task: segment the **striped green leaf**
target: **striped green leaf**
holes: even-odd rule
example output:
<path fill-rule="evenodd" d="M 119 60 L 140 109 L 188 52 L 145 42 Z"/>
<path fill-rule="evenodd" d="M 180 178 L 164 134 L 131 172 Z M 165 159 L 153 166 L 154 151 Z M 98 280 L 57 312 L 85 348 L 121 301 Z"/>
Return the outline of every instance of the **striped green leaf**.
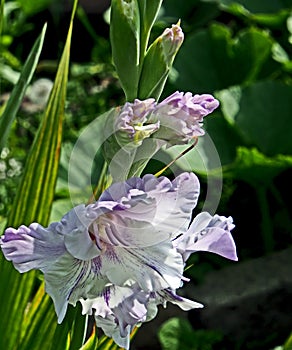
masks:
<path fill-rule="evenodd" d="M 16 83 L 2 115 L 0 118 L 0 151 L 6 144 L 10 129 L 20 105 L 22 101 L 26 90 L 32 78 L 39 59 L 44 40 L 47 25 L 45 24 L 41 33 L 37 39 L 24 65 L 21 73 L 17 83 Z M 0 23 L 2 22 L 0 19 Z"/>
<path fill-rule="evenodd" d="M 69 60 L 73 18 L 77 4 L 75 0 L 73 13 L 63 54 L 60 61 L 53 88 L 41 123 L 28 156 L 25 166 L 24 173 L 7 220 L 7 226 L 17 227 L 21 224 L 28 224 L 34 221 L 47 225 L 54 196 L 60 153 L 62 133 L 62 122 L 64 111 L 69 65 Z M 40 281 L 35 278 L 37 272 L 32 272 L 21 275 L 13 269 L 12 264 L 5 261 L 1 254 L 0 259 L 1 280 L 6 282 L 0 284 L 0 299 L 5 302 L 0 303 L 1 320 L 0 325 L 0 349 L 12 350 L 19 349 L 49 349 L 57 324 L 52 302 L 44 292 L 44 288 Z"/>

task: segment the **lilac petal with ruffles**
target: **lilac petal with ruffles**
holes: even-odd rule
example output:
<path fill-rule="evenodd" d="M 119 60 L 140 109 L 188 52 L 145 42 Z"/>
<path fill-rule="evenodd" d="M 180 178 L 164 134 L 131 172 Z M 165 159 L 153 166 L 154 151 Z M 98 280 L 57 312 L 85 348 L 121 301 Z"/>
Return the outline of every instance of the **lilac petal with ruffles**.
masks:
<path fill-rule="evenodd" d="M 214 111 L 219 105 L 219 101 L 209 94 L 193 95 L 190 92 L 184 93 L 176 91 L 176 92 L 169 96 L 157 105 L 149 118 L 149 122 L 155 123 L 153 122 L 160 121 L 160 128 L 154 133 L 153 137 L 162 139 L 168 142 L 172 145 L 187 143 L 193 139 L 204 134 L 204 131 L 202 127 L 203 118 Z"/>
<path fill-rule="evenodd" d="M 0 237 L 0 245 L 6 259 L 13 262 L 15 268 L 21 273 L 26 272 L 32 269 L 39 269 L 43 272 L 50 268 L 54 261 L 64 254 L 66 251 L 63 236 L 58 233 L 55 228 L 56 224 L 51 224 L 47 229 L 36 223 L 34 223 L 27 227 L 23 225 L 17 229 L 11 228 L 7 228 L 4 235 Z"/>
<path fill-rule="evenodd" d="M 173 244 L 182 255 L 185 262 L 193 252 L 200 251 L 205 251 L 215 253 L 229 259 L 237 261 L 236 247 L 232 236 L 230 232 L 235 226 L 231 217 L 227 218 L 223 216 L 215 215 L 212 217 L 208 212 L 202 212 L 194 219 L 187 232 L 173 241 Z"/>
<path fill-rule="evenodd" d="M 102 195 L 97 203 L 90 208 L 92 210 L 108 206 L 112 202 L 112 210 L 100 216 L 96 221 L 96 225 L 92 228 L 96 236 L 99 236 L 100 240 L 110 245 L 137 248 L 151 246 L 170 239 L 187 230 L 192 213 L 192 210 L 196 205 L 199 193 L 199 182 L 196 176 L 191 173 L 183 173 L 172 182 L 165 177 L 156 178 L 154 175 L 145 175 L 142 179 L 138 178 L 133 178 L 121 183 L 117 183 L 109 187 Z"/>

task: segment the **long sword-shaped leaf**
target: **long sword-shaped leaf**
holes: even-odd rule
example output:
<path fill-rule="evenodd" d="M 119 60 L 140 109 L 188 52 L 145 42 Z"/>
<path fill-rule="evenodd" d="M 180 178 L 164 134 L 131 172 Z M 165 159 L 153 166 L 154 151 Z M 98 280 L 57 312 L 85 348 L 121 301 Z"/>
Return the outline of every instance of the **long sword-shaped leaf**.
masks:
<path fill-rule="evenodd" d="M 42 31 L 40 35 L 37 39 L 24 65 L 20 76 L 18 81 L 14 87 L 5 109 L 0 119 L 0 151 L 6 144 L 10 129 L 20 105 L 22 101 L 26 90 L 31 80 L 38 62 L 41 51 L 43 44 L 47 25 L 45 24 Z"/>
<path fill-rule="evenodd" d="M 2 35 L 3 28 L 4 18 L 4 6 L 5 0 L 1 0 L 0 5 L 0 38 Z M 2 44 L 1 42 L 0 45 Z"/>
<path fill-rule="evenodd" d="M 18 226 L 36 221 L 46 225 L 48 221 L 53 200 L 59 161 L 62 132 L 62 120 L 64 112 L 69 65 L 70 43 L 71 41 L 73 14 L 67 39 L 54 84 L 44 116 L 27 159 L 23 176 L 12 207 L 8 217 L 8 226 Z M 0 303 L 0 313 L 1 317 L 0 328 L 0 349 L 12 350 L 17 349 L 41 349 L 46 342 L 50 343 L 56 326 L 56 320 L 52 304 L 47 295 L 40 298 L 41 291 L 33 298 L 33 288 L 37 288 L 40 283 L 36 281 L 34 272 L 21 275 L 13 269 L 11 263 L 4 261 L 3 257 L 0 257 L 1 280 L 0 287 L 0 299 L 5 302 Z M 73 12 L 74 14 L 77 4 L 76 0 Z"/>

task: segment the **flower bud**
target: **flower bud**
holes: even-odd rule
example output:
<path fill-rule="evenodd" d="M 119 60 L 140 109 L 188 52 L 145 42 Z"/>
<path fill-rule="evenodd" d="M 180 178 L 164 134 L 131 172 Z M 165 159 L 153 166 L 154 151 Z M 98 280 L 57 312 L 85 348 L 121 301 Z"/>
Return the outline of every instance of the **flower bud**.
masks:
<path fill-rule="evenodd" d="M 184 39 L 184 35 L 179 23 L 167 29 L 154 41 L 147 51 L 143 64 L 140 80 L 138 96 L 141 99 L 152 97 L 158 99 L 162 91 L 176 55 Z"/>

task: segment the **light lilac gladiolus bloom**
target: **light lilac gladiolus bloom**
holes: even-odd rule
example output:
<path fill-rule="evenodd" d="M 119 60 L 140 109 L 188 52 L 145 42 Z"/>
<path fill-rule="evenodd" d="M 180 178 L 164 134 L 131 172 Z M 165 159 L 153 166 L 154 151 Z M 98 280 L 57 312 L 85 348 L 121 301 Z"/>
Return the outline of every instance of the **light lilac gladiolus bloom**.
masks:
<path fill-rule="evenodd" d="M 129 141 L 133 141 L 137 143 L 148 137 L 159 128 L 160 123 L 158 121 L 152 124 L 147 122 L 147 118 L 150 113 L 154 110 L 156 103 L 153 97 L 142 101 L 135 99 L 133 103 L 128 102 L 123 106 L 121 111 L 116 121 L 115 129 L 119 131 L 118 135 L 119 140 L 123 142 L 123 138 L 125 139 L 125 143 L 128 143 Z"/>
<path fill-rule="evenodd" d="M 153 123 L 159 119 L 161 128 L 155 133 L 155 137 L 163 139 L 167 141 L 171 144 L 181 144 L 186 143 L 198 136 L 204 135 L 204 131 L 202 127 L 203 118 L 214 111 L 219 105 L 219 101 L 209 94 L 193 95 L 190 92 L 184 93 L 177 91 L 168 97 L 160 103 L 158 103 L 149 120 Z"/>
<path fill-rule="evenodd" d="M 192 210 L 196 205 L 199 193 L 199 181 L 193 173 L 183 173 L 171 181 L 165 177 L 146 175 L 142 178 L 133 178 L 121 183 L 116 183 L 109 187 L 94 204 L 77 206 L 67 213 L 60 222 L 52 223 L 47 229 L 36 223 L 27 226 L 21 226 L 17 229 L 7 228 L 0 240 L 1 248 L 7 260 L 12 261 L 16 269 L 22 273 L 37 268 L 44 273 L 47 293 L 53 298 L 59 324 L 64 319 L 68 304 L 76 305 L 77 300 L 81 302 L 84 314 L 94 314 L 97 325 L 121 347 L 129 349 L 129 335 L 136 325 L 153 319 L 157 312 L 157 305 L 171 302 L 186 310 L 203 306 L 199 303 L 177 296 L 176 291 L 186 279 L 182 276 L 186 260 L 192 252 L 203 250 L 213 252 L 233 260 L 237 260 L 235 246 L 230 231 L 233 227 L 232 219 L 206 213 L 200 213 L 191 224 Z"/>
<path fill-rule="evenodd" d="M 187 143 L 195 138 L 204 134 L 203 126 L 203 118 L 214 111 L 219 105 L 219 101 L 209 94 L 193 95 L 189 92 L 185 93 L 177 91 L 158 104 L 153 98 L 142 101 L 137 99 L 132 103 L 126 102 L 116 120 L 116 129 L 119 130 L 119 139 L 125 144 L 131 141 L 140 142 L 145 138 L 150 136 L 154 138 L 163 140 L 171 145 Z"/>

